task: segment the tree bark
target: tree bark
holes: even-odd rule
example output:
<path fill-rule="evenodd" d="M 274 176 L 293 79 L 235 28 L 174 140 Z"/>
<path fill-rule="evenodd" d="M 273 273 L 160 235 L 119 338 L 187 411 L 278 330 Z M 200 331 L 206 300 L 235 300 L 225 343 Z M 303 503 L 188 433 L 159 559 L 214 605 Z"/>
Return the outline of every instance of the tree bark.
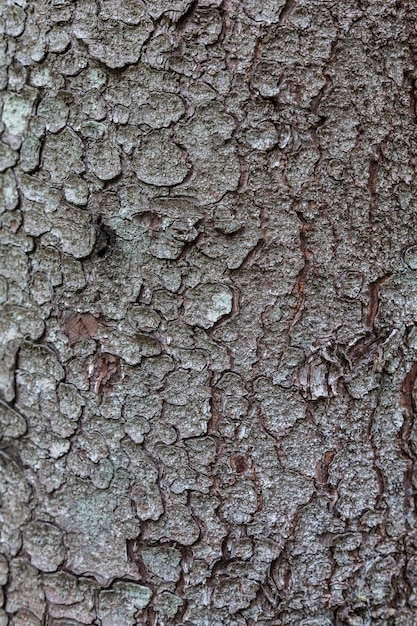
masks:
<path fill-rule="evenodd" d="M 175 626 L 417 626 L 416 427 L 417 329 L 416 149 L 417 5 L 411 0 L 285 0 L 38 0 L 7 0 L 0 8 L 4 38 L 0 48 L 2 101 L 0 209 L 2 213 L 0 276 L 1 321 L 0 578 L 5 590 L 0 626 Z"/>

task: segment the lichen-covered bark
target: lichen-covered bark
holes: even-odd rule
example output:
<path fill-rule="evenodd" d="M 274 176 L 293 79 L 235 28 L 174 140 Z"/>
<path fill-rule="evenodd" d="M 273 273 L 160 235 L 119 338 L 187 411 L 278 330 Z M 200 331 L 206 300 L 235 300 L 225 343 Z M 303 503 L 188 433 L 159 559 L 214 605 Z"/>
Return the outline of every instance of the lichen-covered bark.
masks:
<path fill-rule="evenodd" d="M 417 6 L 413 0 L 146 0 L 4 0 L 1 5 L 0 80 L 2 91 L 0 162 L 1 247 L 0 252 L 0 427 L 0 582 L 4 588 L 0 626 L 174 626 L 412 626 L 417 624 L 417 537 L 415 499 L 417 484 L 417 318 L 416 153 Z"/>

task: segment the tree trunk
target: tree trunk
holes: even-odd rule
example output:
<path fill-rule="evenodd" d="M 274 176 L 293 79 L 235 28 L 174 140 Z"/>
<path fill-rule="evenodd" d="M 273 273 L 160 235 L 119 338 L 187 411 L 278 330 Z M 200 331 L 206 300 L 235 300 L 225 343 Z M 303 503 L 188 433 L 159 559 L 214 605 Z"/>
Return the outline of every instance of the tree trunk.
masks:
<path fill-rule="evenodd" d="M 0 270 L 1 324 L 1 583 L 5 585 L 0 626 L 172 626 L 413 626 L 417 625 L 416 427 L 417 329 L 416 147 L 417 5 L 411 0 L 193 0 L 37 0 L 7 0 L 0 8 L 5 35 L 0 54 L 0 85 L 3 91 L 0 155 L 2 238 Z"/>

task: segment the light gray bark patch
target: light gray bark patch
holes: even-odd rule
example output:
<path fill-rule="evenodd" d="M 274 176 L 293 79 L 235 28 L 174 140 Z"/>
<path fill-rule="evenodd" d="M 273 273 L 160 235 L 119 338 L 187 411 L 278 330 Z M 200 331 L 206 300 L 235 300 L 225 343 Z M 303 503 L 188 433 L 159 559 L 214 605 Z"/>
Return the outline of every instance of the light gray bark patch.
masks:
<path fill-rule="evenodd" d="M 77 0 L 41 1 L 10 0 L 1 10 L 0 87 L 2 91 L 0 159 L 0 567 L 0 626 L 138 626 L 335 626 L 409 626 L 415 623 L 417 571 L 416 524 L 417 383 L 416 93 L 417 6 L 410 0 L 337 1 L 287 0 Z"/>
<path fill-rule="evenodd" d="M 15 165 L 18 159 L 17 153 L 11 148 L 7 145 L 0 141 L 0 172 L 3 172 L 9 168 Z"/>
<path fill-rule="evenodd" d="M 87 160 L 92 172 L 101 180 L 107 181 L 119 175 L 121 171 L 121 163 L 119 154 L 117 148 L 107 141 L 95 141 L 88 146 L 87 153 Z"/>
<path fill-rule="evenodd" d="M 184 318 L 187 323 L 194 326 L 200 326 L 204 328 L 208 328 L 212 326 L 222 317 L 232 312 L 233 295 L 232 291 L 227 285 L 214 284 L 207 284 L 196 287 L 188 292 L 185 299 L 184 310 Z"/>
<path fill-rule="evenodd" d="M 189 166 L 186 164 L 184 152 L 175 144 L 162 132 L 153 132 L 143 142 L 140 148 L 136 150 L 133 161 L 133 167 L 136 174 L 139 179 L 146 183 L 161 187 L 179 184 L 183 181 L 189 170 Z"/>
<path fill-rule="evenodd" d="M 83 144 L 79 137 L 72 131 L 67 128 L 56 135 L 49 135 L 46 139 L 43 148 L 43 166 L 50 175 L 53 183 L 62 182 L 67 175 L 71 170 L 78 174 L 84 171 L 85 167 L 83 161 Z"/>
<path fill-rule="evenodd" d="M 65 559 L 65 551 L 63 543 L 63 534 L 61 530 L 52 524 L 45 522 L 39 522 L 35 521 L 29 523 L 25 528 L 23 533 L 24 537 L 23 541 L 24 547 L 30 557 L 32 564 L 38 569 L 45 572 L 55 572 Z"/>
<path fill-rule="evenodd" d="M 138 609 L 143 609 L 149 604 L 152 594 L 151 589 L 137 584 L 118 582 L 113 585 L 112 589 L 102 590 L 99 595 L 99 603 L 98 614 L 102 622 L 103 626 L 112 626 L 113 624 L 122 622 L 128 626 L 134 626 L 135 622 L 135 615 Z"/>
<path fill-rule="evenodd" d="M 65 100 L 65 94 L 62 94 L 62 98 L 58 96 L 54 97 L 46 97 L 40 102 L 37 109 L 37 113 L 40 118 L 44 120 L 45 126 L 47 130 L 53 133 L 58 132 L 64 128 L 68 119 L 69 111 L 68 103 Z"/>

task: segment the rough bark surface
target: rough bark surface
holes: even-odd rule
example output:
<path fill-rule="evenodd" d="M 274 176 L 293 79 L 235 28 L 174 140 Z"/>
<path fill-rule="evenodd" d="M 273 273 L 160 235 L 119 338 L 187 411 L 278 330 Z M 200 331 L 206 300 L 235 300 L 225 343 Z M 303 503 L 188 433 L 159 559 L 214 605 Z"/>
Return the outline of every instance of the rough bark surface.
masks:
<path fill-rule="evenodd" d="M 5 591 L 0 626 L 172 626 L 383 626 L 417 625 L 416 411 L 417 329 L 416 145 L 417 5 L 413 0 L 148 0 L 4 0 L 1 4 L 0 85 L 2 92 L 0 159 L 1 250 L 0 267 L 1 334 L 0 579 Z"/>

